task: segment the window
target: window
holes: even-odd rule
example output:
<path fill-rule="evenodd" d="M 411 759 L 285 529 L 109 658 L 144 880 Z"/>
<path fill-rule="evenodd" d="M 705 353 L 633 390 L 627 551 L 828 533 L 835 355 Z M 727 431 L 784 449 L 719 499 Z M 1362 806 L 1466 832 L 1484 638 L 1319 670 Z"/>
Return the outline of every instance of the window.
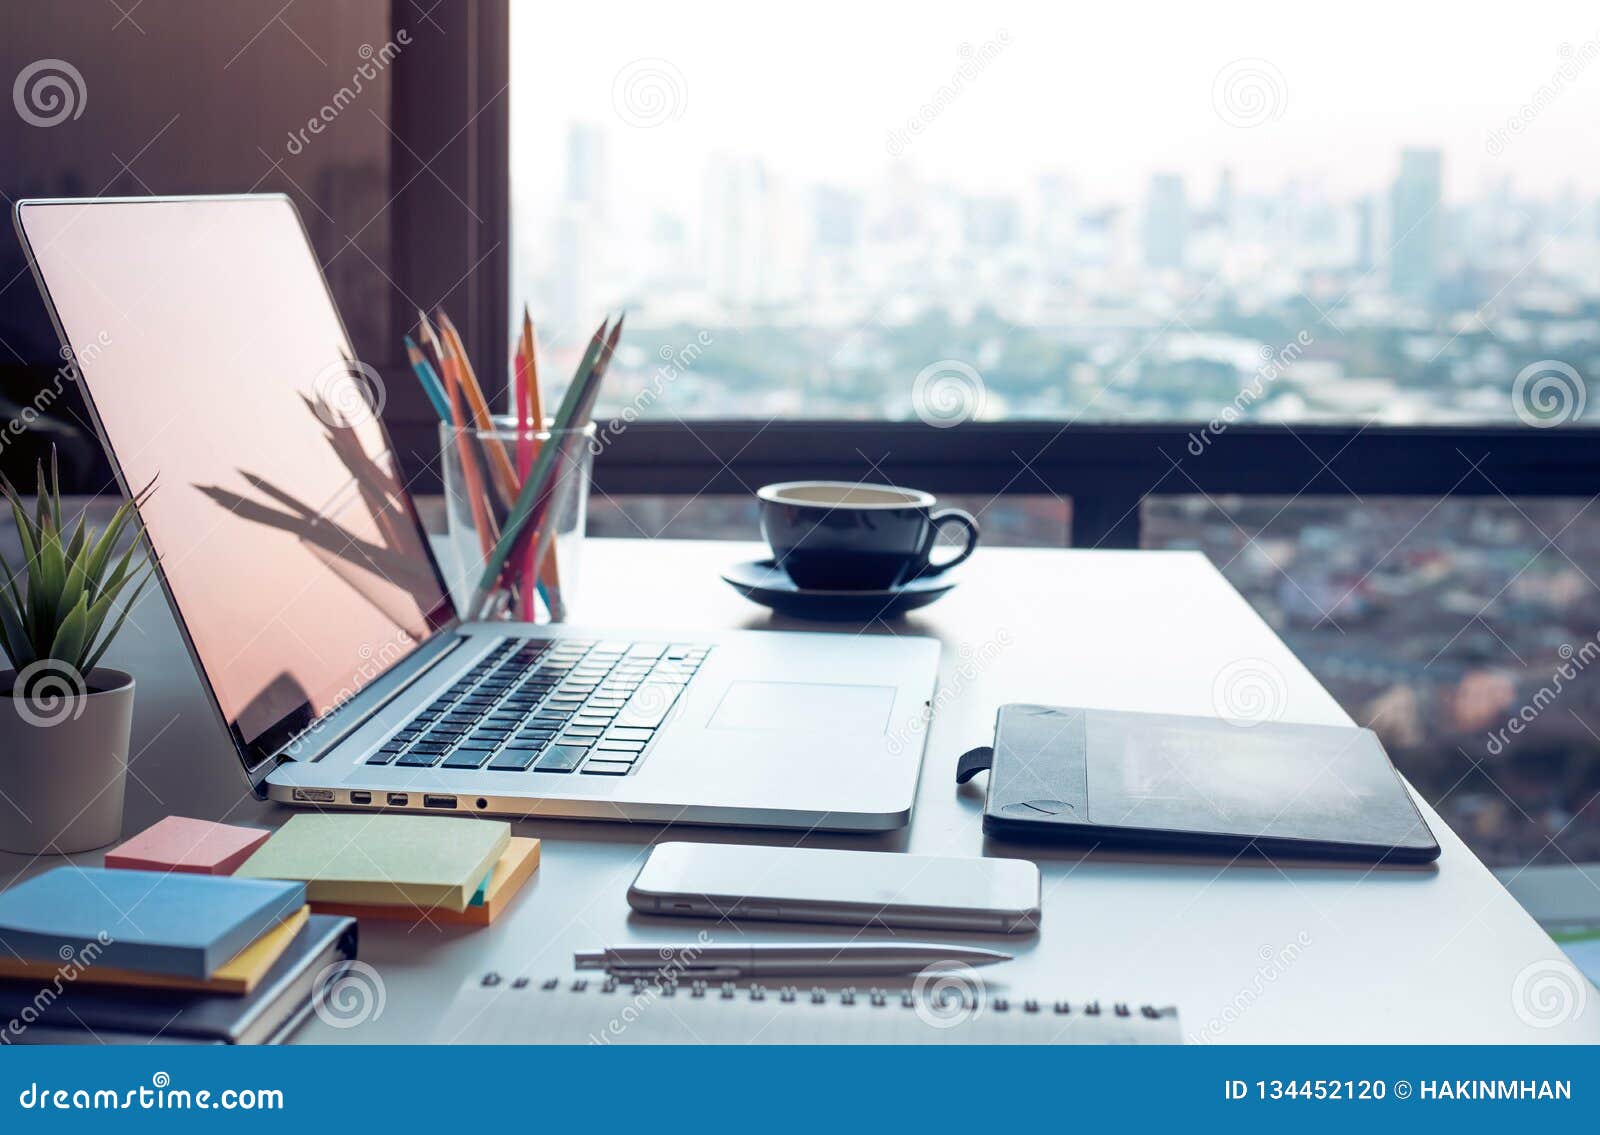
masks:
<path fill-rule="evenodd" d="M 1491 866 L 1600 860 L 1600 814 L 1593 805 L 1600 794 L 1600 687 L 1586 669 L 1600 662 L 1599 516 L 1591 500 L 1430 499 L 1222 498 L 1189 496 L 1154 499 L 1145 506 L 1145 546 L 1204 550 L 1356 721 L 1377 731 L 1395 762 L 1459 835 Z"/>
<path fill-rule="evenodd" d="M 552 368 L 564 375 L 604 308 L 628 306 L 630 348 L 613 372 L 608 406 L 647 417 L 1006 419 L 1459 423 L 1577 420 L 1600 359 L 1600 173 L 1590 161 L 1600 106 L 1600 35 L 1590 7 L 1568 2 L 1519 11 L 1515 20 L 1441 20 L 1433 9 L 1359 0 L 1329 19 L 1280 4 L 1142 6 L 818 4 L 791 18 L 759 5 L 705 4 L 694 17 L 645 3 L 512 11 L 513 298 L 531 303 Z"/>

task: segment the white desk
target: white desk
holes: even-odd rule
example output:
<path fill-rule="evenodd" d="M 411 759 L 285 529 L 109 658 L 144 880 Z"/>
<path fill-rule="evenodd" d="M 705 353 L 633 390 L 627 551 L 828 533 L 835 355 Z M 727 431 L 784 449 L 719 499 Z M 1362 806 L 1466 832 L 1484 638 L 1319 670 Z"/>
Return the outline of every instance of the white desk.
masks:
<path fill-rule="evenodd" d="M 1345 725 L 1350 718 L 1200 554 L 985 549 L 961 569 L 961 585 L 942 601 L 907 618 L 896 631 L 935 635 L 944 642 L 944 670 L 913 822 L 908 830 L 883 837 L 810 835 L 808 845 L 966 855 L 1023 855 L 1037 859 L 1044 873 L 1044 930 L 1035 938 L 959 938 L 1017 950 L 1017 961 L 984 971 L 992 989 L 1044 997 L 1093 995 L 1170 1000 L 1181 1008 L 1187 1037 L 1220 1042 L 1600 1042 L 1600 996 L 1591 991 L 1585 1011 L 1555 1028 L 1532 1028 L 1513 1007 L 1513 989 L 1528 967 L 1561 958 L 1558 949 L 1429 807 L 1422 809 L 1444 851 L 1435 868 L 1285 867 L 1257 862 L 1078 852 L 987 841 L 980 828 L 982 780 L 957 790 L 952 775 L 958 753 L 989 740 L 997 706 L 1022 700 L 1175 713 L 1213 714 L 1216 676 L 1233 663 L 1256 658 L 1281 677 L 1285 720 Z M 651 844 L 664 838 L 791 843 L 795 833 L 553 821 L 518 824 L 519 833 L 544 838 L 543 866 L 527 889 L 496 925 L 478 932 L 399 923 L 362 925 L 362 956 L 383 978 L 387 1003 L 380 1018 L 344 1031 L 315 1020 L 299 1033 L 300 1041 L 422 1042 L 461 981 L 491 968 L 507 975 L 570 976 L 573 950 L 612 942 L 690 940 L 711 922 L 641 918 L 629 912 L 624 892 Z M 127 820 L 129 833 L 170 812 L 256 823 L 279 823 L 287 812 L 241 797 L 241 776 L 223 735 L 210 716 L 161 600 L 152 595 L 111 663 L 134 671 L 140 686 Z M 719 581 L 717 570 L 748 550 L 732 544 L 590 540 L 574 621 L 600 628 L 786 627 Z M 824 930 L 751 923 L 717 929 L 718 940 L 839 936 Z M 0 855 L 0 883 L 45 865 Z"/>

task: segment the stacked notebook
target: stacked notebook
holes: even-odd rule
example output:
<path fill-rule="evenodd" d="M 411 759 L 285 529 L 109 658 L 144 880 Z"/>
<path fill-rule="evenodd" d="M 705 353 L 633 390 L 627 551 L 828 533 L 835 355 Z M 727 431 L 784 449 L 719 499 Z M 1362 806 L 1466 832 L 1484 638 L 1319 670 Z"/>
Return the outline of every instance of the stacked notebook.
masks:
<path fill-rule="evenodd" d="M 11 1040 L 51 1041 L 155 1038 L 238 1042 L 274 1040 L 308 1012 L 317 968 L 354 955 L 353 923 L 311 915 L 302 883 L 272 880 L 248 880 L 180 873 L 60 867 L 35 877 L 0 895 L 0 1023 Z"/>
<path fill-rule="evenodd" d="M 540 845 L 537 839 L 513 838 L 507 823 L 462 818 L 388 814 L 302 814 L 292 817 L 237 870 L 236 879 L 291 880 L 303 884 L 312 909 L 318 913 L 483 926 L 495 920 L 539 866 Z"/>

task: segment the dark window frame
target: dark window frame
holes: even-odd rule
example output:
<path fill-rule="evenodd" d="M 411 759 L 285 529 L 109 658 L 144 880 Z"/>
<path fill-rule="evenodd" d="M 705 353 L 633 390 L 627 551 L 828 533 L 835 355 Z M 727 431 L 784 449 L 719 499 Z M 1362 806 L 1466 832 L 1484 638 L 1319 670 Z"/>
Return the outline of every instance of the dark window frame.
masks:
<path fill-rule="evenodd" d="M 918 422 L 858 421 L 717 421 L 635 422 L 611 429 L 595 468 L 596 488 L 610 495 L 740 493 L 769 482 L 807 478 L 868 479 L 913 485 L 936 492 L 1023 495 L 1048 493 L 1071 500 L 1073 547 L 1135 548 L 1140 545 L 1141 501 L 1153 495 L 1208 495 L 1378 497 L 1591 497 L 1600 492 L 1600 433 L 1584 427 L 1319 425 L 1237 424 L 1202 438 L 1200 424 L 1063 423 L 1043 421 L 972 422 L 941 429 Z"/>

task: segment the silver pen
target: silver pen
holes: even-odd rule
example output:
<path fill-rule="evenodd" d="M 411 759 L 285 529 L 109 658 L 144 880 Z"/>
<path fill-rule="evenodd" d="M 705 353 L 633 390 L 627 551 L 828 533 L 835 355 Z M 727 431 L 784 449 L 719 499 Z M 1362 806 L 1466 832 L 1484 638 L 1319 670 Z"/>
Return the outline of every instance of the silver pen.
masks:
<path fill-rule="evenodd" d="M 725 945 L 668 945 L 615 947 L 575 953 L 575 967 L 580 970 L 605 970 L 617 977 L 735 979 L 775 976 L 864 976 L 913 974 L 925 970 L 983 966 L 1011 960 L 1011 955 L 980 948 L 922 943 L 833 943 Z"/>

